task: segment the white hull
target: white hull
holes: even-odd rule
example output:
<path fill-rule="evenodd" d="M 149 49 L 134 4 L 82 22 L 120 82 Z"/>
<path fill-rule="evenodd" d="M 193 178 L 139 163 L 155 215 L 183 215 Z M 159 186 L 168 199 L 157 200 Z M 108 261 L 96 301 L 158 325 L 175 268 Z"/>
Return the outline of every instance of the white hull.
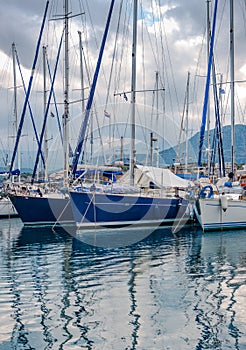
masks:
<path fill-rule="evenodd" d="M 9 198 L 1 198 L 0 203 L 0 218 L 14 217 L 19 215 L 18 214 Z"/>
<path fill-rule="evenodd" d="M 227 198 L 227 208 L 223 210 L 220 196 L 215 198 L 202 198 L 198 199 L 196 205 L 195 210 L 197 218 L 201 226 L 204 231 L 210 230 L 229 229 L 237 229 L 246 228 L 246 200 L 234 199 Z"/>

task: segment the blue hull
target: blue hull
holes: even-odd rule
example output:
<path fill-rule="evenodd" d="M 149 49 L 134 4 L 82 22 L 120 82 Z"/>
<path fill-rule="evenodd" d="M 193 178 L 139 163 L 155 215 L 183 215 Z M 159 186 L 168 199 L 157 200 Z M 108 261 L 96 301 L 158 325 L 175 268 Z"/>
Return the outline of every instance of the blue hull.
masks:
<path fill-rule="evenodd" d="M 98 193 L 88 193 L 71 191 L 70 194 L 71 200 L 71 204 L 75 221 L 78 226 L 85 227 L 92 227 L 96 224 L 103 226 L 125 226 L 133 224 L 143 225 L 152 223 L 167 224 L 171 224 L 185 213 L 188 203 L 182 199 L 170 198 L 146 197 L 130 195 L 122 195 Z"/>
<path fill-rule="evenodd" d="M 73 216 L 71 207 L 69 199 L 63 198 L 34 197 L 21 195 L 11 195 L 10 198 L 20 218 L 25 225 L 48 225 L 46 226 L 57 224 L 74 224 Z"/>

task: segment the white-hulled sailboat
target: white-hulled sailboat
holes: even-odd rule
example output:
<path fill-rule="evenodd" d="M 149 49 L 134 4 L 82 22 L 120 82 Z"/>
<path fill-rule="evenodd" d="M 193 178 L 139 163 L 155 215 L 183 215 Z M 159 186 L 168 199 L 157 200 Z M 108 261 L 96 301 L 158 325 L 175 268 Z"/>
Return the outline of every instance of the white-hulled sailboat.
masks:
<path fill-rule="evenodd" d="M 231 106 L 231 169 L 232 169 L 230 178 L 220 179 L 215 185 L 209 184 L 203 187 L 199 193 L 199 197 L 196 202 L 195 211 L 198 220 L 201 226 L 204 231 L 226 229 L 241 229 L 246 227 L 246 204 L 245 189 L 239 182 L 235 181 L 234 173 L 235 153 L 234 147 L 235 143 L 235 129 L 234 106 L 234 22 L 233 13 L 234 1 L 230 0 L 230 71 Z M 213 31 L 212 34 L 210 48 L 210 58 L 208 66 L 212 65 L 213 51 Z M 207 87 L 209 86 L 210 72 L 208 68 Z M 216 0 L 215 5 L 215 13 L 216 11 L 218 1 Z M 200 156 L 202 151 L 202 142 L 200 145 Z M 199 156 L 198 166 L 199 168 L 201 158 Z M 207 114 L 206 113 L 205 109 L 203 115 Z M 213 18 L 217 18 L 215 14 Z"/>

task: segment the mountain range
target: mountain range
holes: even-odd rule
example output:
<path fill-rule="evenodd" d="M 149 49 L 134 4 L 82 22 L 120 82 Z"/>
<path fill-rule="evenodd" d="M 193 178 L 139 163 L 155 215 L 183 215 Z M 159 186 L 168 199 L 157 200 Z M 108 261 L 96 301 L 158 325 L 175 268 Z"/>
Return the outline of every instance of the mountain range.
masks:
<path fill-rule="evenodd" d="M 235 162 L 238 164 L 246 164 L 246 125 L 241 124 L 237 124 L 235 127 Z M 198 159 L 199 148 L 200 138 L 200 133 L 198 132 L 190 138 L 188 142 L 188 151 L 189 159 L 188 163 L 197 163 Z M 226 163 L 231 161 L 231 125 L 227 125 L 222 128 L 222 139 L 223 143 L 224 159 Z M 161 158 L 165 165 L 173 165 L 175 161 L 177 152 L 178 146 L 175 146 L 162 151 L 160 153 Z M 206 156 L 207 158 L 206 150 L 208 147 L 208 134 L 206 131 L 203 146 L 202 162 L 206 162 Z M 181 164 L 185 162 L 184 158 L 185 154 L 185 150 L 186 144 L 184 142 L 180 144 L 180 158 L 179 160 Z M 214 132 L 214 128 L 210 133 L 210 149 L 212 149 L 212 143 Z"/>

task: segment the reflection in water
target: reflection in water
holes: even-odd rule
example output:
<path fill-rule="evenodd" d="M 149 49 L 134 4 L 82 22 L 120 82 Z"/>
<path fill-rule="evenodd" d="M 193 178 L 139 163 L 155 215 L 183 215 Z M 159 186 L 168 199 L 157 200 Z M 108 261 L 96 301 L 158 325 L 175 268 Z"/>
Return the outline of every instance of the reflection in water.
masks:
<path fill-rule="evenodd" d="M 140 327 L 140 323 L 139 322 L 140 316 L 137 312 L 136 288 L 136 285 L 135 280 L 137 276 L 137 272 L 135 271 L 136 265 L 134 262 L 134 256 L 132 251 L 132 256 L 131 256 L 129 273 L 130 277 L 128 284 L 129 284 L 130 306 L 130 310 L 129 315 L 131 319 L 130 324 L 131 322 L 132 328 L 132 344 L 131 349 L 135 350 L 138 343 L 138 331 Z"/>
<path fill-rule="evenodd" d="M 203 349 L 205 343 L 208 348 L 215 349 L 222 349 L 226 348 L 237 349 L 241 349 L 238 343 L 241 343 L 242 348 L 246 345 L 243 333 L 242 328 L 235 326 L 235 321 L 242 317 L 242 305 L 239 304 L 240 299 L 235 296 L 238 290 L 242 287 L 245 296 L 245 289 L 246 263 L 242 264 L 241 257 L 246 255 L 245 248 L 241 246 L 242 240 L 242 233 L 236 232 L 228 232 L 224 234 L 214 233 L 204 235 L 202 241 L 200 259 L 201 273 L 198 279 L 196 275 L 193 276 L 195 294 L 197 301 L 195 305 L 195 309 L 197 313 L 196 320 L 198 325 L 201 330 L 201 334 L 196 349 Z M 243 271 L 243 278 L 240 282 L 238 279 L 240 270 Z M 245 328 L 245 320 L 241 325 Z"/>
<path fill-rule="evenodd" d="M 120 247 L 118 243 L 129 239 L 129 235 L 144 236 L 143 232 L 121 230 L 119 239 L 119 231 L 104 232 L 103 237 L 99 231 L 90 236 L 75 230 L 68 232 L 62 229 L 51 230 L 46 228 L 32 229 L 22 228 L 20 222 L 13 220 L 2 220 L 0 232 L 1 239 L 0 269 L 1 273 L 0 286 L 1 299 L 0 320 L 0 349 L 145 349 L 246 349 L 245 323 L 246 237 L 244 232 L 233 232 L 204 234 L 195 228 L 185 229 L 174 237 L 169 228 L 161 228 L 137 243 Z M 98 246 L 93 243 L 101 241 L 102 245 Z M 112 242 L 117 243 L 112 248 Z"/>

